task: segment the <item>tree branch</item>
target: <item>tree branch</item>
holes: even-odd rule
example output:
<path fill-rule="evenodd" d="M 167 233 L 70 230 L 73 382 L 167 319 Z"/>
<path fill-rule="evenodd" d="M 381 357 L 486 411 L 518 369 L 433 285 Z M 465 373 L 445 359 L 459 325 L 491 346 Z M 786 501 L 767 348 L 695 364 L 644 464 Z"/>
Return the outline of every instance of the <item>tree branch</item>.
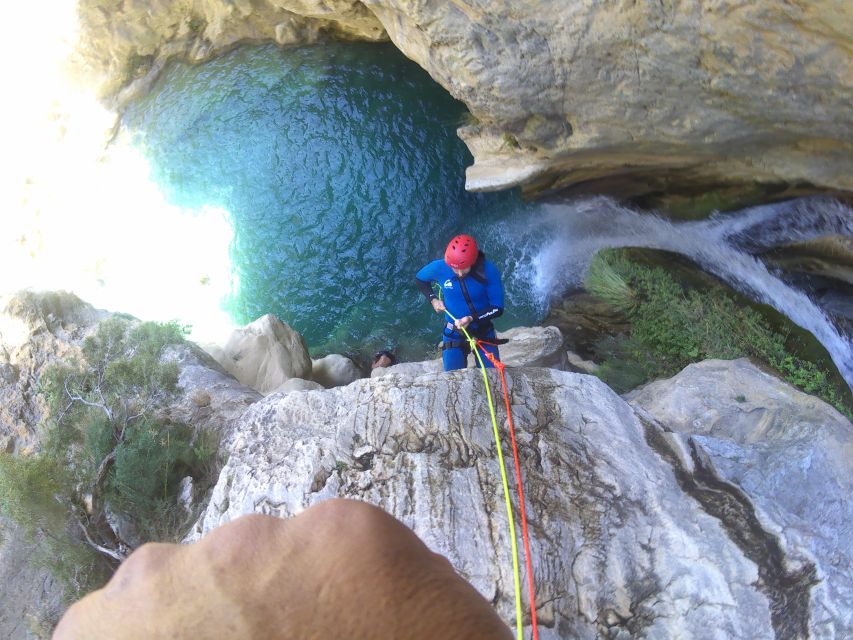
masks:
<path fill-rule="evenodd" d="M 113 550 L 98 544 L 93 541 L 87 529 L 83 523 L 78 520 L 78 524 L 81 529 L 82 530 L 88 544 L 97 551 L 119 562 L 123 562 L 127 558 L 127 554 L 119 550 Z"/>
<path fill-rule="evenodd" d="M 81 403 L 87 406 L 99 409 L 105 412 L 108 419 L 112 421 L 113 417 L 111 410 L 104 404 L 95 403 L 87 400 L 78 395 L 72 394 L 68 388 L 68 377 L 66 377 L 64 381 L 64 389 L 70 400 Z"/>

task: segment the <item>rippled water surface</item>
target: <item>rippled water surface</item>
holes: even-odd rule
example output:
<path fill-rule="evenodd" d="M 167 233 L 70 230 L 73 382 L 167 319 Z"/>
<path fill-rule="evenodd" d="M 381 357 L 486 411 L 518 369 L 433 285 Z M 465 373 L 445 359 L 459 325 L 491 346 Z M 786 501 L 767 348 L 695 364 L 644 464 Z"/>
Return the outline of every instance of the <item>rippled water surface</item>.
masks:
<path fill-rule="evenodd" d="M 750 242 L 770 246 L 823 233 L 850 233 L 838 225 L 850 220 L 850 209 L 833 201 L 814 199 L 751 209 L 697 223 L 677 223 L 625 208 L 606 198 L 589 198 L 553 205 L 523 203 L 518 193 L 475 194 L 464 191 L 464 171 L 472 159 L 454 132 L 468 113 L 424 72 L 391 45 L 329 43 L 284 51 L 274 46 L 242 47 L 202 66 L 176 65 L 164 73 L 148 96 L 134 104 L 125 116 L 123 136 L 146 154 L 154 178 L 172 205 L 198 213 L 203 228 L 204 211 L 226 210 L 232 229 L 230 250 L 222 258 L 231 274 L 231 290 L 222 304 L 240 325 L 272 312 L 304 334 L 314 355 L 330 352 L 364 352 L 387 346 L 397 347 L 402 358 L 419 358 L 437 340 L 440 322 L 414 288 L 414 275 L 421 265 L 440 256 L 448 239 L 458 232 L 472 232 L 503 271 L 508 304 L 497 328 L 534 323 L 544 314 L 550 297 L 581 284 L 589 260 L 601 247 L 649 246 L 682 253 L 754 299 L 771 305 L 820 339 L 851 387 L 853 344 L 808 296 L 787 285 L 750 254 Z M 805 220 L 816 228 L 802 229 Z"/>
<path fill-rule="evenodd" d="M 202 66 L 176 65 L 163 74 L 149 96 L 133 105 L 124 118 L 125 129 L 150 160 L 156 180 L 174 204 L 191 209 L 212 206 L 228 210 L 234 233 L 230 254 L 233 285 L 226 307 L 236 322 L 244 323 L 271 312 L 299 329 L 315 353 L 396 346 L 413 355 L 438 338 L 437 320 L 412 285 L 419 266 L 440 256 L 449 237 L 463 231 L 477 235 L 488 256 L 503 268 L 509 296 L 508 314 L 498 327 L 534 322 L 541 313 L 543 300 L 531 293 L 525 225 L 527 206 L 516 192 L 475 194 L 464 191 L 464 169 L 473 160 L 455 133 L 467 110 L 391 45 L 326 43 L 318 46 L 282 50 L 273 46 L 243 47 Z"/>

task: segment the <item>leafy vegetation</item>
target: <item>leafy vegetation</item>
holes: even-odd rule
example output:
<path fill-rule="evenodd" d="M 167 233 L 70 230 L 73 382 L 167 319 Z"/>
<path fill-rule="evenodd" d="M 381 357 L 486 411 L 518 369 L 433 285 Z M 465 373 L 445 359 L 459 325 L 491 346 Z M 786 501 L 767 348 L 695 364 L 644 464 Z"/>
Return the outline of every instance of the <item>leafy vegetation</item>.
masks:
<path fill-rule="evenodd" d="M 49 417 L 45 423 L 41 451 L 31 456 L 0 455 L 0 509 L 23 529 L 38 550 L 34 558 L 66 586 L 66 596 L 74 599 L 103 582 L 112 567 L 137 545 L 145 541 L 177 539 L 190 516 L 176 501 L 178 486 L 184 476 L 200 479 L 210 472 L 215 446 L 209 439 L 194 437 L 189 426 L 172 423 L 157 414 L 157 409 L 175 391 L 178 378 L 177 364 L 162 361 L 167 347 L 183 342 L 185 330 L 176 324 L 135 323 L 124 317 L 114 317 L 101 323 L 95 333 L 84 341 L 81 360 L 50 365 L 41 373 L 40 390 L 47 404 Z"/>
<path fill-rule="evenodd" d="M 590 267 L 585 284 L 587 289 L 620 310 L 631 320 L 630 335 L 606 338 L 596 346 L 603 361 L 599 375 L 618 391 L 625 391 L 654 378 L 672 376 L 689 363 L 710 358 L 730 359 L 749 356 L 777 370 L 784 379 L 808 393 L 817 395 L 850 417 L 853 413 L 830 372 L 816 363 L 790 352 L 786 346 L 788 335 L 773 328 L 758 310 L 740 304 L 722 288 L 714 287 L 701 291 L 684 287 L 663 269 L 631 261 L 623 250 L 605 250 L 596 255 Z"/>

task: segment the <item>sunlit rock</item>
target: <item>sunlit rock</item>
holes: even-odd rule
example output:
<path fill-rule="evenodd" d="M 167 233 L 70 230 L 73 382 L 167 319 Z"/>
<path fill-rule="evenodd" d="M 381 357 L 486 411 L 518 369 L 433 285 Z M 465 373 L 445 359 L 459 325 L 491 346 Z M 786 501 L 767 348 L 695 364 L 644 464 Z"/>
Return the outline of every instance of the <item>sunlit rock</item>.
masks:
<path fill-rule="evenodd" d="M 776 185 L 807 183 L 816 188 L 851 190 L 853 76 L 848 72 L 853 61 L 848 34 L 837 26 L 853 23 L 851 3 L 808 3 L 740 2 L 725 4 L 690 2 L 677 4 L 649 3 L 492 0 L 478 3 L 416 2 L 380 0 L 286 3 L 286 9 L 271 1 L 138 4 L 81 0 L 81 56 L 95 74 L 100 93 L 126 100 L 147 86 L 172 55 L 198 62 L 242 40 L 273 40 L 281 44 L 313 43 L 323 34 L 374 40 L 389 38 L 471 111 L 472 121 L 459 132 L 475 158 L 467 176 L 469 189 L 500 189 L 520 184 L 532 191 L 566 188 L 633 195 L 696 188 L 723 188 L 759 182 Z"/>
<path fill-rule="evenodd" d="M 23 291 L 0 298 L 0 437 L 6 450 L 30 450 L 37 442 L 37 428 L 46 414 L 46 403 L 38 388 L 38 382 L 45 366 L 57 361 L 69 361 L 82 356 L 81 348 L 83 340 L 108 313 L 97 309 L 68 292 L 41 292 Z"/>
<path fill-rule="evenodd" d="M 757 564 L 762 584 L 770 598 L 778 637 L 840 638 L 853 636 L 853 538 L 849 531 L 853 518 L 853 424 L 827 404 L 758 369 L 746 359 L 730 361 L 711 360 L 691 365 L 671 379 L 654 382 L 626 396 L 633 405 L 643 408 L 671 433 L 670 437 L 689 456 L 700 498 L 734 513 L 745 524 L 740 538 L 745 554 Z M 727 506 L 719 503 L 718 495 L 725 490 L 738 497 Z"/>
<path fill-rule="evenodd" d="M 317 382 L 310 380 L 306 380 L 298 378 L 290 378 L 270 393 L 287 393 L 295 391 L 307 391 L 320 390 L 324 389 L 323 385 Z"/>
<path fill-rule="evenodd" d="M 563 335 L 557 327 L 551 326 L 544 327 L 515 327 L 499 333 L 497 337 L 510 340 L 499 347 L 501 359 L 507 366 L 516 367 L 548 367 L 564 369 L 567 363 L 565 350 L 563 348 Z"/>
<path fill-rule="evenodd" d="M 546 369 L 512 369 L 509 376 L 527 503 L 542 639 L 625 635 L 663 638 L 704 637 L 714 628 L 721 638 L 774 638 L 767 596 L 757 587 L 757 568 L 730 538 L 726 527 L 681 488 L 670 467 L 646 442 L 645 428 L 626 403 L 595 378 Z M 322 392 L 269 396 L 253 406 L 223 444 L 231 454 L 191 539 L 244 513 L 258 512 L 289 516 L 334 495 L 358 498 L 380 506 L 412 528 L 434 550 L 442 554 L 491 602 L 510 625 L 514 621 L 512 562 L 500 478 L 480 371 L 411 375 L 391 373 Z M 497 417 L 502 429 L 506 418 L 500 402 Z"/>
<path fill-rule="evenodd" d="M 234 331 L 223 348 L 220 364 L 241 383 L 264 394 L 273 391 L 289 378 L 310 378 L 312 365 L 305 342 L 300 334 L 271 314 L 268 314 L 241 328 Z"/>

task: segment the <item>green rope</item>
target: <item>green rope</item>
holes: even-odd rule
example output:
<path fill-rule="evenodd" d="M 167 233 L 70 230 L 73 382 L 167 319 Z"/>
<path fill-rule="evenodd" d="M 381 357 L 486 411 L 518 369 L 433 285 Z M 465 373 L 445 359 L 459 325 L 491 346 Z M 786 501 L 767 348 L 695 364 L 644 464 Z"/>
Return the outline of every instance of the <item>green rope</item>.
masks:
<path fill-rule="evenodd" d="M 470 336 L 464 327 L 460 327 L 479 363 L 482 374 L 487 396 L 498 458 L 503 488 L 503 492 L 509 523 L 513 565 L 516 612 L 516 627 L 518 640 L 523 640 L 522 617 L 521 584 L 514 520 L 510 498 L 508 482 L 494 407 L 490 386 L 482 358 L 479 353 L 475 339 Z M 450 312 L 445 309 L 446 312 L 454 321 L 458 321 Z"/>

